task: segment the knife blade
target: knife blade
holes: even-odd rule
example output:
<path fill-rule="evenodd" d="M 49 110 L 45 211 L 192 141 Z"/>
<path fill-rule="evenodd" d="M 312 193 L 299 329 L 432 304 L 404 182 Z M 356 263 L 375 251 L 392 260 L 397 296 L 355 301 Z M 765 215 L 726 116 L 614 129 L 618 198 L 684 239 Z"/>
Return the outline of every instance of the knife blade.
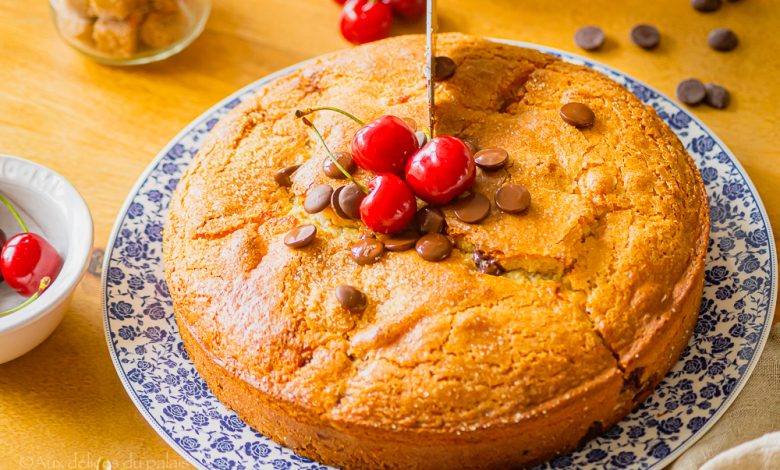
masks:
<path fill-rule="evenodd" d="M 427 0 L 426 21 L 426 63 L 424 71 L 427 81 L 427 87 L 429 107 L 429 126 L 431 138 L 434 136 L 435 116 L 435 80 L 434 82 L 435 67 L 436 39 L 435 34 L 438 28 L 436 9 L 436 0 Z"/>

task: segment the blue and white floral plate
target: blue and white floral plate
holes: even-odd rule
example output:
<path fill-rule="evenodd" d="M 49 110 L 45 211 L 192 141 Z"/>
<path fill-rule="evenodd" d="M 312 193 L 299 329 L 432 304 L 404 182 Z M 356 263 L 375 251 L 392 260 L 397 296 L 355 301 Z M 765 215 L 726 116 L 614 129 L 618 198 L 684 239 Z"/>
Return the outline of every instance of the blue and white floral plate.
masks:
<path fill-rule="evenodd" d="M 539 468 L 663 468 L 697 440 L 723 414 L 747 380 L 767 340 L 776 303 L 777 269 L 775 248 L 768 217 L 755 188 L 732 153 L 700 121 L 666 97 L 621 72 L 568 53 L 529 44 L 509 42 L 554 54 L 568 61 L 592 67 L 620 83 L 657 110 L 658 115 L 675 131 L 699 166 L 708 193 L 711 210 L 711 237 L 705 276 L 704 297 L 694 335 L 681 358 L 650 398 L 620 423 L 572 454 L 556 458 Z M 176 327 L 170 296 L 164 280 L 161 252 L 161 232 L 172 192 L 207 134 L 220 118 L 268 82 L 301 66 L 297 65 L 264 78 L 230 96 L 189 125 L 157 156 L 130 194 L 116 222 L 106 256 L 103 274 L 103 293 L 107 341 L 117 372 L 133 402 L 152 426 L 179 453 L 196 467 L 215 469 L 323 469 L 327 467 L 297 455 L 256 432 L 217 400 L 193 367 Z"/>

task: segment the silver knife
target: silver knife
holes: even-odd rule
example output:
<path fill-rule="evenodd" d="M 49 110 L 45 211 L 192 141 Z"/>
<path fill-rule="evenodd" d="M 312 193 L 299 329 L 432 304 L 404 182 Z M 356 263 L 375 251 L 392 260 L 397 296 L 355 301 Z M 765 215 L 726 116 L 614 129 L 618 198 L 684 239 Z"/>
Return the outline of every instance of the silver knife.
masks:
<path fill-rule="evenodd" d="M 436 41 L 435 34 L 438 28 L 436 9 L 436 0 L 427 0 L 426 53 L 426 64 L 424 72 L 427 80 L 427 84 L 429 107 L 429 126 L 431 137 L 434 137 L 435 113 L 435 83 L 434 78 Z"/>

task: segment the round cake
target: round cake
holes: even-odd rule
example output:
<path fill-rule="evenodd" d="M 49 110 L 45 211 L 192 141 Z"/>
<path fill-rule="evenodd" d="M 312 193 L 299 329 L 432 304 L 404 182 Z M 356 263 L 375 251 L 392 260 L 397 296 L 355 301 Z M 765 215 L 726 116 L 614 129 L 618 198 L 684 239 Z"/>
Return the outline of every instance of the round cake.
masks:
<path fill-rule="evenodd" d="M 348 180 L 329 177 L 322 169 L 328 154 L 311 129 L 296 118 L 296 110 L 324 106 L 339 107 L 367 121 L 388 114 L 427 123 L 426 83 L 421 73 L 426 42 L 422 36 L 397 37 L 328 55 L 266 85 L 217 124 L 176 189 L 164 234 L 164 263 L 179 328 L 190 358 L 217 397 L 259 432 L 309 458 L 347 469 L 404 469 L 501 468 L 528 465 L 574 449 L 613 424 L 646 398 L 673 364 L 690 337 L 700 304 L 709 222 L 708 204 L 701 178 L 680 141 L 652 110 L 621 86 L 598 73 L 539 52 L 458 34 L 441 34 L 437 52 L 454 60 L 455 74 L 437 84 L 437 135 L 458 137 L 481 149 L 504 149 L 508 154 L 507 165 L 496 171 L 478 170 L 472 192 L 489 196 L 490 214 L 478 223 L 465 223 L 448 204 L 441 208 L 453 252 L 439 263 L 425 260 L 414 250 L 387 252 L 374 264 L 358 264 L 349 247 L 368 233 L 361 221 L 340 217 L 331 206 L 313 214 L 303 208 L 307 192 L 318 185 L 343 186 Z M 334 152 L 347 151 L 359 125 L 337 113 L 319 112 L 308 116 Z M 530 207 L 520 215 L 497 209 L 493 195 L 507 182 L 524 186 L 531 195 Z M 589 128 L 576 126 L 562 118 L 562 105 L 582 102 L 596 116 Z M 306 247 L 292 248 L 284 243 L 289 231 L 306 223 L 317 227 L 316 238 Z M 347 284 L 365 294 L 365 310 L 347 310 L 333 292 Z M 280 185 L 278 171 L 295 165 L 302 165 Z M 364 184 L 373 176 L 360 168 L 353 175 Z"/>

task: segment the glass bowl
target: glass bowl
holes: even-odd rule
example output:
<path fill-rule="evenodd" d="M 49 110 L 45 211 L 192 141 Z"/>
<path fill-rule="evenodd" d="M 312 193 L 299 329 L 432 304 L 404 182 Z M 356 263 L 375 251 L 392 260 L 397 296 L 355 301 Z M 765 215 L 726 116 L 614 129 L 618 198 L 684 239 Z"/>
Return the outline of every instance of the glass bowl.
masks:
<path fill-rule="evenodd" d="M 109 65 L 130 65 L 143 64 L 163 60 L 181 51 L 194 41 L 203 31 L 211 10 L 211 0 L 49 0 L 53 19 L 60 35 L 68 44 L 98 62 Z"/>

